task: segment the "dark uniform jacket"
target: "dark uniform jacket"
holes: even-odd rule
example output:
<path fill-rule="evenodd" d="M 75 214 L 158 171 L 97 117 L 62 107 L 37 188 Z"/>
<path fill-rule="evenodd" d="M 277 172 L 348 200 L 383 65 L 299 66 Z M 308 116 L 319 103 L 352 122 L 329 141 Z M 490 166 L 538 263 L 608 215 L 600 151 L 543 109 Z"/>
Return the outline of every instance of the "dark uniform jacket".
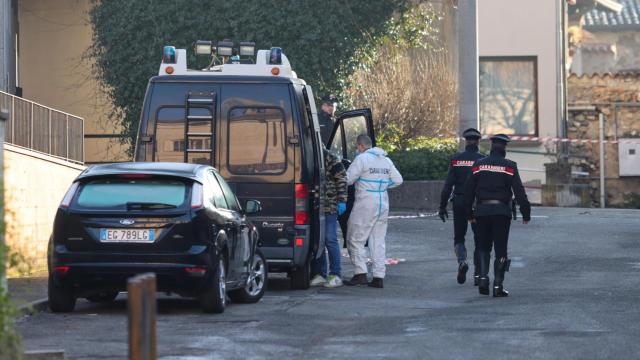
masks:
<path fill-rule="evenodd" d="M 333 129 L 335 119 L 321 109 L 318 113 L 318 120 L 320 128 L 321 137 L 324 145 L 328 143 L 329 138 Z"/>
<path fill-rule="evenodd" d="M 324 212 L 330 214 L 337 214 L 337 204 L 341 202 L 347 203 L 347 176 L 346 171 L 339 157 L 335 155 L 328 150 L 324 148 L 325 170 L 325 191 Z"/>
<path fill-rule="evenodd" d="M 460 197 L 464 194 L 464 186 L 468 178 L 471 174 L 472 167 L 475 161 L 481 158 L 485 157 L 485 155 L 480 153 L 477 146 L 466 146 L 465 151 L 458 153 L 451 158 L 448 174 L 441 195 L 440 207 L 442 208 L 446 207 L 452 192 Z M 462 201 L 460 201 L 460 205 L 462 205 Z"/>
<path fill-rule="evenodd" d="M 493 150 L 490 155 L 475 162 L 472 168 L 472 174 L 465 185 L 464 202 L 465 209 L 469 219 L 480 216 L 497 215 L 511 216 L 511 201 L 514 195 L 518 204 L 524 220 L 530 221 L 531 207 L 520 178 L 516 163 L 505 158 L 504 154 Z M 472 209 L 475 200 L 475 215 Z"/>

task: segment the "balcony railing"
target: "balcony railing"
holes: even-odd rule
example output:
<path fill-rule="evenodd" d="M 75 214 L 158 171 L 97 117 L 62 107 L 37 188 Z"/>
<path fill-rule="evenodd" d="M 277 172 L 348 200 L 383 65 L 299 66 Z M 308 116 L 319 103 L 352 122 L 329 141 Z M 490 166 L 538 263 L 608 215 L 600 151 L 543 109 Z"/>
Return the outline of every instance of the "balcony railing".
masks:
<path fill-rule="evenodd" d="M 54 156 L 68 161 L 84 164 L 84 119 L 80 117 L 64 112 L 30 101 L 0 91 L 0 110 L 7 112 L 9 116 L 5 129 L 5 142 Z"/>

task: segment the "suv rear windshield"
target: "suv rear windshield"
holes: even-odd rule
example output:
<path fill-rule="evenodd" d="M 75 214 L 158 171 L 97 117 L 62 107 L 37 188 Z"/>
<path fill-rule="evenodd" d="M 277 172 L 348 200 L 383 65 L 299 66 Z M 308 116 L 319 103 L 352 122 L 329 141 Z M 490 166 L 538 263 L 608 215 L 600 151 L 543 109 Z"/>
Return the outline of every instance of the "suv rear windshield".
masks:
<path fill-rule="evenodd" d="M 181 208 L 186 205 L 188 194 L 188 185 L 184 181 L 169 179 L 101 179 L 88 182 L 81 188 L 76 201 L 76 205 L 81 208 L 94 209 L 127 210 L 152 210 Z"/>

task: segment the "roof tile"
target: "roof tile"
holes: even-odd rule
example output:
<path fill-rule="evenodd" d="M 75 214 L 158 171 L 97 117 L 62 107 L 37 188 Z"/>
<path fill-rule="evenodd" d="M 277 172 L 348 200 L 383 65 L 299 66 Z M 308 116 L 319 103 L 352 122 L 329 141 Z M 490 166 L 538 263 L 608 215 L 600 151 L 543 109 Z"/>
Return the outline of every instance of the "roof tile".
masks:
<path fill-rule="evenodd" d="M 609 10 L 604 10 L 598 7 L 586 13 L 583 20 L 584 29 L 591 31 L 613 31 L 636 30 L 640 30 L 640 19 L 639 15 L 640 11 L 640 0 L 617 0 L 623 7 L 622 11 L 619 13 Z"/>

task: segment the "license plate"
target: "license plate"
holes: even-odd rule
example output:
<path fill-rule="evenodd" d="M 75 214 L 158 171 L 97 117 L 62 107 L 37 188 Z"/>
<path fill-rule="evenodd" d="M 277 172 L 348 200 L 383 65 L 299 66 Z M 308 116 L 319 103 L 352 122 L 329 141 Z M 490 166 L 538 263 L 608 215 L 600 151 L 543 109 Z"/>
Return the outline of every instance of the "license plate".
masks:
<path fill-rule="evenodd" d="M 106 229 L 102 228 L 100 234 L 100 240 L 103 242 L 121 242 L 144 243 L 149 243 L 154 241 L 155 237 L 155 231 L 152 229 Z"/>

